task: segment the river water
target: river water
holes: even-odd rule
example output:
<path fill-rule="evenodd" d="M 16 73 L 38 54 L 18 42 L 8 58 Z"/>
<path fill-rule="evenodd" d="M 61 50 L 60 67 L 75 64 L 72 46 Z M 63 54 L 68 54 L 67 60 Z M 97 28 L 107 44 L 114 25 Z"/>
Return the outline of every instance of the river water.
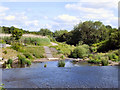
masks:
<path fill-rule="evenodd" d="M 78 63 L 74 63 L 70 61 L 65 61 L 66 64 L 65 67 L 57 67 L 58 61 L 50 61 L 52 62 L 34 63 L 29 67 L 25 68 L 21 68 L 3 69 L 2 72 L 2 83 L 6 85 L 4 86 L 7 88 L 118 88 L 118 71 L 120 68 L 119 66 L 92 66 L 89 64 L 85 62 Z M 44 69 L 44 64 L 47 64 L 47 67 L 45 68 Z"/>

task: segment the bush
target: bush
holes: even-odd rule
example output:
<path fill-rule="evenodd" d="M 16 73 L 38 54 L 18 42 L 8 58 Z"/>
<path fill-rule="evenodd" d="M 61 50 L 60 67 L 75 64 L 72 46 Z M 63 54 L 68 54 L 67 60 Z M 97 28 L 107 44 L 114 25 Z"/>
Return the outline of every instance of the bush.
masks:
<path fill-rule="evenodd" d="M 24 65 L 26 64 L 26 58 L 22 57 L 20 57 L 19 60 L 19 64 Z"/>
<path fill-rule="evenodd" d="M 65 59 L 64 55 L 63 55 L 59 58 L 64 59 Z"/>
<path fill-rule="evenodd" d="M 65 65 L 65 61 L 59 61 L 58 63 L 58 67 L 64 67 Z"/>
<path fill-rule="evenodd" d="M 6 64 L 6 69 L 10 69 L 11 67 L 11 65 L 10 64 Z"/>
<path fill-rule="evenodd" d="M 107 57 L 102 57 L 102 58 L 101 62 L 102 66 L 107 66 L 109 64 L 108 59 Z"/>
<path fill-rule="evenodd" d="M 47 64 L 45 64 L 44 67 L 47 67 Z"/>
<path fill-rule="evenodd" d="M 6 49 L 5 51 L 3 51 L 4 54 L 8 54 L 7 53 Z"/>
<path fill-rule="evenodd" d="M 101 62 L 101 60 L 89 60 L 88 63 L 100 64 Z"/>
<path fill-rule="evenodd" d="M 28 66 L 32 65 L 31 64 L 31 61 L 30 60 L 26 60 L 27 67 Z"/>
<path fill-rule="evenodd" d="M 76 58 L 82 58 L 88 56 L 89 53 L 89 49 L 87 45 L 83 45 L 76 47 L 71 54 L 71 57 Z"/>
<path fill-rule="evenodd" d="M 11 68 L 12 66 L 13 60 L 12 59 L 8 59 L 7 64 L 10 64 Z"/>
<path fill-rule="evenodd" d="M 21 44 L 17 42 L 16 42 L 12 44 L 12 48 L 17 51 L 19 51 L 21 48 Z"/>
<path fill-rule="evenodd" d="M 31 59 L 32 59 L 32 55 L 29 53 L 25 53 L 23 54 L 26 58 Z"/>

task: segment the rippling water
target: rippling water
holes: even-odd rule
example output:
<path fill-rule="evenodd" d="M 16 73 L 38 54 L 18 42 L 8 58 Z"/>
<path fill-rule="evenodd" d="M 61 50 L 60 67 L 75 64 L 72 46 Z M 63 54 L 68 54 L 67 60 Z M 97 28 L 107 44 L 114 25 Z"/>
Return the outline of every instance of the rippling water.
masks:
<path fill-rule="evenodd" d="M 118 71 L 120 68 L 119 66 L 89 66 L 89 65 L 84 63 L 84 66 L 83 64 L 79 65 L 77 64 L 73 64 L 71 63 L 71 66 L 69 63 L 71 62 L 68 62 L 66 63 L 66 67 L 57 67 L 57 62 L 55 61 L 51 62 L 37 63 L 35 65 L 35 63 L 29 68 L 19 68 L 7 69 L 3 69 L 2 73 L 3 79 L 3 83 L 4 83 L 6 88 L 69 88 L 67 87 L 72 88 L 117 88 L 118 86 Z M 47 63 L 47 68 L 44 68 L 43 65 L 45 64 Z M 67 64 L 68 63 L 68 66 Z"/>

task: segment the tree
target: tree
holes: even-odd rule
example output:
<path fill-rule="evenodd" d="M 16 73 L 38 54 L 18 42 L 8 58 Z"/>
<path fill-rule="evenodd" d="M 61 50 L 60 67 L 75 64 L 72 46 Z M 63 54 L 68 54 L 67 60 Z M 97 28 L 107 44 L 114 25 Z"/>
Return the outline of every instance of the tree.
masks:
<path fill-rule="evenodd" d="M 38 31 L 39 34 L 44 36 L 48 35 L 52 36 L 53 33 L 48 29 L 42 29 L 44 28 L 40 29 L 39 33 Z"/>
<path fill-rule="evenodd" d="M 12 31 L 12 34 L 11 38 L 12 36 L 15 40 L 19 40 L 21 37 L 23 33 L 22 30 L 21 30 L 17 28 L 16 28 Z"/>

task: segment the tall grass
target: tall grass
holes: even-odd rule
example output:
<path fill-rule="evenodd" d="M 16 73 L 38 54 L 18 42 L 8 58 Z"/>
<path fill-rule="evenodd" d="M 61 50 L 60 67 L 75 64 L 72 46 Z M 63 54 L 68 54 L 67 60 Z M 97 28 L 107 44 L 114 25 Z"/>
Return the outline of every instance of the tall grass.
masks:
<path fill-rule="evenodd" d="M 45 38 L 31 37 L 22 37 L 20 41 L 26 44 L 33 45 L 43 46 L 51 44 L 50 43 L 50 39 L 49 38 Z"/>

